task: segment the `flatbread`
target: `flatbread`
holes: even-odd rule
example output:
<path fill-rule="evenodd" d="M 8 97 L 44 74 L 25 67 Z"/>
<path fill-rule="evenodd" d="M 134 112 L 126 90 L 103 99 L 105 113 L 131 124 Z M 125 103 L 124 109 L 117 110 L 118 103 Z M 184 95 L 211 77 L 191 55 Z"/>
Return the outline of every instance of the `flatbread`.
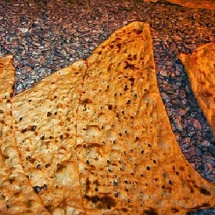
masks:
<path fill-rule="evenodd" d="M 75 148 L 76 142 L 76 113 L 79 102 L 83 79 L 86 66 L 84 61 L 80 60 L 72 65 L 57 72 L 49 76 L 36 85 L 32 88 L 14 97 L 13 102 L 13 115 L 15 119 L 15 131 L 17 143 L 20 154 L 25 171 L 31 183 L 35 190 L 41 198 L 46 208 L 53 214 L 60 215 L 65 214 L 72 215 L 84 213 L 81 193 Z"/>
<path fill-rule="evenodd" d="M 215 138 L 215 109 L 214 105 L 215 99 L 215 43 L 210 43 L 201 46 L 195 50 L 193 52 L 191 55 L 180 54 L 179 58 L 182 62 L 188 75 L 192 90 L 198 103 L 204 114 L 209 124 Z"/>
<path fill-rule="evenodd" d="M 215 0 L 166 0 L 169 2 L 183 6 L 191 8 L 208 9 L 215 10 Z"/>
<path fill-rule="evenodd" d="M 13 94 L 14 76 L 13 57 L 11 54 L 0 59 L 0 126 L 0 214 L 17 215 L 21 214 L 42 215 L 46 215 L 50 214 L 45 208 L 42 203 L 40 199 L 31 186 L 28 179 L 27 179 L 22 167 L 21 162 L 16 144 L 15 139 L 13 128 L 14 123 L 11 112 L 11 99 Z"/>
<path fill-rule="evenodd" d="M 215 0 L 144 0 L 144 2 L 168 2 L 182 6 L 192 8 L 206 9 L 210 9 L 214 10 L 215 8 Z"/>
<path fill-rule="evenodd" d="M 78 109 L 77 128 L 77 144 L 76 148 L 84 207 L 87 215 L 108 214 L 154 214 L 159 215 L 168 214 L 182 214 L 202 208 L 207 208 L 215 206 L 215 187 L 202 178 L 185 159 L 172 132 L 169 120 L 157 86 L 152 42 L 149 25 L 141 22 L 134 22 L 114 32 L 109 39 L 100 45 L 87 60 L 88 67 L 83 86 L 83 91 Z"/>
<path fill-rule="evenodd" d="M 14 97 L 12 114 L 15 119 L 15 135 L 23 166 L 28 178 L 45 205 L 52 214 L 85 214 L 90 215 L 153 214 L 157 215 L 182 214 L 199 209 L 208 208 L 215 206 L 215 187 L 201 177 L 185 159 L 172 132 L 170 123 L 159 93 L 156 78 L 152 42 L 149 25 L 141 22 L 134 22 L 113 33 L 110 38 L 100 45 L 86 61 L 79 61 L 64 69 L 59 71 L 48 77 L 30 89 Z"/>

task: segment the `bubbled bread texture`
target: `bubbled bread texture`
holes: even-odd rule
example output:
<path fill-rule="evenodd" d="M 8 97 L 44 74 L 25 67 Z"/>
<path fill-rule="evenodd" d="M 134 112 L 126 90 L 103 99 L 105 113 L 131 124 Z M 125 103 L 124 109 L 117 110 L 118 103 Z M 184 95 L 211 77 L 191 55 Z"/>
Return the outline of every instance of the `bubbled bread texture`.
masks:
<path fill-rule="evenodd" d="M 49 211 L 54 214 L 152 214 L 185 214 L 190 211 L 202 208 L 208 208 L 215 205 L 215 187 L 203 179 L 191 166 L 184 157 L 173 134 L 168 117 L 157 86 L 152 42 L 149 25 L 141 22 L 133 22 L 115 32 L 95 50 L 86 61 L 79 61 L 64 69 L 59 71 L 48 77 L 34 87 L 14 97 L 13 102 L 13 115 L 15 119 L 15 134 L 24 169 L 33 187 L 37 187 L 38 194 Z"/>

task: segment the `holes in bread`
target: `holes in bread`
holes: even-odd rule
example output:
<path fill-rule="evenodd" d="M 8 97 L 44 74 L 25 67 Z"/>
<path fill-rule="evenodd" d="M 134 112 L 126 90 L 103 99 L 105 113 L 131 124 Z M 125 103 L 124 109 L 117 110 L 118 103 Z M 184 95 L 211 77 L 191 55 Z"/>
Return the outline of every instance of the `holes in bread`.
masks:
<path fill-rule="evenodd" d="M 34 190 L 38 195 L 41 190 L 40 186 L 36 186 L 35 185 Z"/>
<path fill-rule="evenodd" d="M 117 181 L 113 181 L 113 186 L 118 186 L 118 182 Z"/>
<path fill-rule="evenodd" d="M 45 183 L 43 186 L 44 191 L 45 190 L 47 190 L 47 185 Z"/>
<path fill-rule="evenodd" d="M 171 185 L 173 185 L 173 183 L 170 179 L 168 183 Z"/>
<path fill-rule="evenodd" d="M 131 104 L 131 100 L 127 100 L 126 104 L 128 105 Z"/>
<path fill-rule="evenodd" d="M 51 164 L 47 163 L 46 165 L 45 163 L 45 168 L 47 168 L 51 166 Z"/>
<path fill-rule="evenodd" d="M 44 140 L 45 139 L 45 135 L 44 135 L 39 139 Z"/>
<path fill-rule="evenodd" d="M 207 196 L 211 195 L 210 191 L 209 191 L 206 189 L 202 187 L 199 188 L 200 193 L 204 194 L 205 195 L 209 195 Z"/>
<path fill-rule="evenodd" d="M 128 79 L 132 82 L 130 83 L 134 83 L 135 79 L 132 77 Z"/>
<path fill-rule="evenodd" d="M 119 195 L 119 193 L 117 192 L 115 192 L 114 195 L 117 199 Z"/>
<path fill-rule="evenodd" d="M 135 142 L 140 140 L 140 139 L 137 135 L 135 138 Z"/>
<path fill-rule="evenodd" d="M 51 112 L 47 112 L 47 117 L 51 116 L 53 114 Z"/>
<path fill-rule="evenodd" d="M 108 106 L 109 111 L 110 109 L 111 111 L 113 107 L 110 103 Z"/>
<path fill-rule="evenodd" d="M 41 164 L 39 164 L 35 167 L 38 169 L 41 169 Z"/>
<path fill-rule="evenodd" d="M 129 89 L 127 85 L 124 86 L 124 91 L 127 91 Z"/>
<path fill-rule="evenodd" d="M 42 186 L 37 186 L 33 187 L 35 192 L 38 194 L 40 193 L 42 189 L 45 190 L 47 190 L 47 185 L 45 184 Z"/>

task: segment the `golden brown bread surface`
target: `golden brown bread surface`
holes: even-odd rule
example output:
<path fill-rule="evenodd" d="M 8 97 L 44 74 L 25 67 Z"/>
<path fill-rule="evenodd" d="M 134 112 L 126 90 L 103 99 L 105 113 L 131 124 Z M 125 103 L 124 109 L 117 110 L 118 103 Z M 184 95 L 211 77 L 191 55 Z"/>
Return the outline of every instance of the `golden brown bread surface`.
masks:
<path fill-rule="evenodd" d="M 179 58 L 184 65 L 191 85 L 192 90 L 198 103 L 204 114 L 210 126 L 215 138 L 215 109 L 214 105 L 215 99 L 215 43 L 210 43 L 201 46 L 195 50 L 193 52 L 191 55 L 180 54 Z"/>
<path fill-rule="evenodd" d="M 12 114 L 15 119 L 15 135 L 22 162 L 26 175 L 50 212 L 55 215 L 62 214 L 79 214 L 96 215 L 107 214 L 111 215 L 132 214 L 143 215 L 151 214 L 160 215 L 185 214 L 190 211 L 202 208 L 209 208 L 215 206 L 215 187 L 206 181 L 191 167 L 182 154 L 171 128 L 169 120 L 157 86 L 152 43 L 149 25 L 141 22 L 134 22 L 113 33 L 110 38 L 100 45 L 86 61 L 79 61 L 66 68 L 61 70 L 46 78 L 32 88 L 14 97 Z"/>
<path fill-rule="evenodd" d="M 169 2 L 183 6 L 193 8 L 211 9 L 214 10 L 215 8 L 215 1 L 213 0 L 166 0 Z"/>
<path fill-rule="evenodd" d="M 157 86 L 153 53 L 152 41 L 148 24 L 135 22 L 114 32 L 109 39 L 100 45 L 87 60 L 88 68 L 84 82 L 80 105 L 78 109 L 77 128 L 77 144 L 76 149 L 78 160 L 80 180 L 83 198 L 83 202 L 87 214 L 157 214 L 161 215 L 168 214 L 183 214 L 194 209 L 211 207 L 215 205 L 215 187 L 206 181 L 191 167 L 182 154 L 171 128 L 170 123 Z"/>
<path fill-rule="evenodd" d="M 38 195 L 40 196 L 44 204 L 52 214 L 81 214 L 83 211 L 78 172 L 75 148 L 76 142 L 76 113 L 79 102 L 81 89 L 86 66 L 84 61 L 79 60 L 72 65 L 57 72 L 44 79 L 32 88 L 14 97 L 13 102 L 13 115 L 16 123 L 15 130 L 16 138 L 24 169 L 29 178 L 33 187 L 37 188 Z"/>
<path fill-rule="evenodd" d="M 40 199 L 31 186 L 23 170 L 22 165 L 17 148 L 13 129 L 14 121 L 12 117 L 11 99 L 13 94 L 14 76 L 13 58 L 10 54 L 0 59 L 0 214 L 17 215 L 26 214 L 37 215 L 46 215 L 50 214 L 44 207 Z"/>
<path fill-rule="evenodd" d="M 164 0 L 161 2 L 165 2 L 166 1 L 174 4 L 178 4 L 178 5 L 187 7 L 191 8 L 210 9 L 214 10 L 215 8 L 215 1 L 213 0 Z M 159 0 L 144 0 L 144 2 L 159 2 Z"/>

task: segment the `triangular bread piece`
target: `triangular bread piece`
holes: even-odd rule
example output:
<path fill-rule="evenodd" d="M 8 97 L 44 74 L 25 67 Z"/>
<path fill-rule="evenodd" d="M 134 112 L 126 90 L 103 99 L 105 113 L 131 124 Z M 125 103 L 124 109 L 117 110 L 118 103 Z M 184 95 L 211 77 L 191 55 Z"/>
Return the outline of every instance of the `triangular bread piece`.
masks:
<path fill-rule="evenodd" d="M 20 215 L 24 214 L 29 215 L 46 215 L 50 214 L 45 208 L 42 203 L 38 195 L 34 191 L 29 182 L 23 169 L 16 144 L 15 139 L 14 133 L 13 129 L 14 121 L 12 117 L 11 99 L 13 95 L 14 76 L 13 57 L 11 54 L 0 59 L 0 214 L 9 215 Z"/>
<path fill-rule="evenodd" d="M 215 42 L 203 45 L 193 51 L 192 55 L 180 54 L 179 57 L 184 65 L 187 74 L 191 85 L 192 90 L 198 103 L 204 114 L 210 126 L 215 138 L 215 108 L 214 104 L 215 100 Z"/>
<path fill-rule="evenodd" d="M 82 205 L 82 199 L 77 166 L 77 162 L 75 149 L 76 139 L 76 113 L 79 102 L 80 96 L 86 65 L 84 61 L 80 60 L 70 66 L 59 71 L 47 77 L 32 88 L 21 93 L 13 98 L 13 115 L 16 123 L 15 130 L 16 138 L 22 161 L 25 171 L 28 176 L 31 183 L 35 190 L 41 198 L 44 204 L 52 214 L 80 214 L 84 213 Z"/>
<path fill-rule="evenodd" d="M 105 214 L 113 215 L 126 214 L 149 214 L 160 215 L 185 214 L 191 211 L 215 206 L 215 187 L 200 176 L 187 161 L 183 155 L 172 131 L 168 117 L 157 86 L 152 41 L 148 23 L 134 22 L 124 27 L 115 32 L 93 52 L 87 60 L 88 68 L 84 82 L 80 105 L 78 109 L 77 128 L 77 144 L 76 148 L 83 199 L 83 204 L 88 215 Z"/>

